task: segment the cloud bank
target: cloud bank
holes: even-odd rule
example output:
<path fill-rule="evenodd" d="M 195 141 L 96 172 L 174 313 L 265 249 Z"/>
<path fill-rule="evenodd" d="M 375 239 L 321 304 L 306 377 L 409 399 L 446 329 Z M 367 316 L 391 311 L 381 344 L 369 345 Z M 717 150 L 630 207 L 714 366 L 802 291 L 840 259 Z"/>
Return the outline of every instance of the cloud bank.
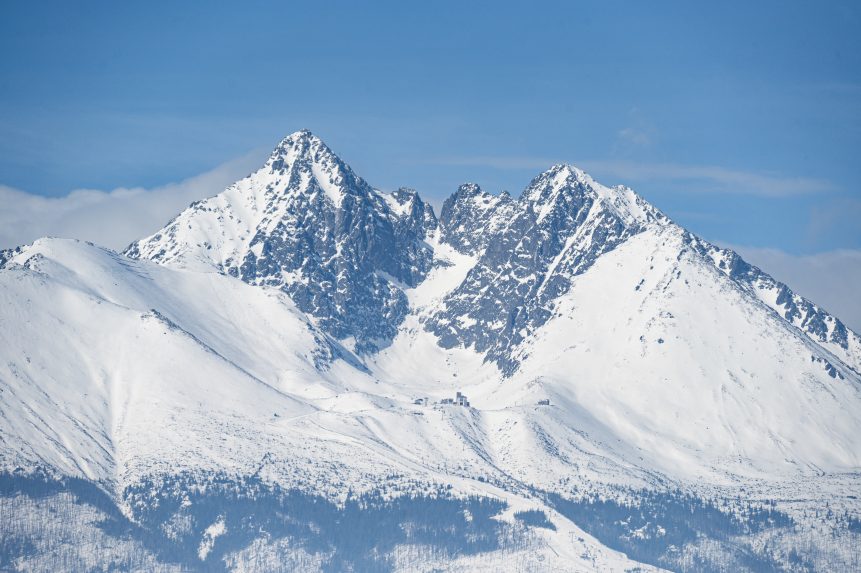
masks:
<path fill-rule="evenodd" d="M 87 240 L 119 251 L 135 240 L 155 232 L 193 201 L 217 194 L 230 184 L 243 177 L 261 164 L 261 152 L 255 151 L 227 162 L 209 171 L 182 181 L 153 188 L 120 188 L 108 191 L 80 189 L 58 198 L 48 198 L 0 185 L 0 248 L 8 248 L 29 243 L 40 237 L 49 236 Z"/>

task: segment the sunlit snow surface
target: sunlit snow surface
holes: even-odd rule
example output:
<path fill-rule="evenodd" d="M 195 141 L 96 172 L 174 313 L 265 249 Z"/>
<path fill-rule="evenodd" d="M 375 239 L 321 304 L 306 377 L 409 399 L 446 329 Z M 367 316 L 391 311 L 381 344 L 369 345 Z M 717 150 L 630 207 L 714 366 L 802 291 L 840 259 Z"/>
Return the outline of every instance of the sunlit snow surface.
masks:
<path fill-rule="evenodd" d="M 3 255 L 0 271 L 0 459 L 3 471 L 0 568 L 50 570 L 76 549 L 65 540 L 78 527 L 95 548 L 69 558 L 68 568 L 86 570 L 112 563 L 123 569 L 339 570 L 349 565 L 358 570 L 620 570 L 653 565 L 674 570 L 855 569 L 861 561 L 860 339 L 837 320 L 755 269 L 686 233 L 627 188 L 605 188 L 574 167 L 558 166 L 538 177 L 520 200 L 489 196 L 476 187 L 463 186 L 437 219 L 411 190 L 388 196 L 367 186 L 310 134 L 301 132 L 283 143 L 262 170 L 176 218 L 165 230 L 129 249 L 130 258 L 86 243 L 51 238 Z M 276 244 L 323 249 L 329 260 L 260 266 Z M 289 206 L 302 204 L 338 214 L 314 227 Z M 348 293 L 335 321 L 319 317 L 331 292 Z M 352 543 L 346 524 L 389 540 L 380 546 Z M 400 242 L 408 254 L 390 259 L 375 243 L 381 235 Z M 335 290 L 316 289 L 313 278 L 337 271 Z M 343 217 L 361 215 L 365 231 L 357 237 Z M 461 391 L 472 407 L 438 404 Z M 317 238 L 293 242 L 283 238 L 301 227 Z M 350 320 L 369 320 L 377 311 L 385 325 L 350 326 Z M 512 317 L 508 305 L 531 309 L 528 321 Z M 370 348 L 355 337 L 373 331 L 381 336 Z M 67 531 L 49 515 L 65 515 Z"/>

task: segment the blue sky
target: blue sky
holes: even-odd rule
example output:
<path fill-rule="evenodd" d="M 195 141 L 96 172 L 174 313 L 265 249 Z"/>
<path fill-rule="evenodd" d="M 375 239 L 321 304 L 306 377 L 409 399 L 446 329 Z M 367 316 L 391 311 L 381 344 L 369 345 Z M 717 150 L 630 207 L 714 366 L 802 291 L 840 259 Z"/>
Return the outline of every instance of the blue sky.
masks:
<path fill-rule="evenodd" d="M 197 193 L 213 194 L 224 181 L 258 165 L 281 137 L 304 126 L 313 130 L 373 185 L 388 189 L 407 184 L 438 203 L 463 181 L 475 181 L 492 191 L 519 192 L 534 175 L 554 162 L 565 161 L 581 166 L 604 184 L 627 183 L 682 224 L 710 240 L 763 252 L 768 248 L 796 258 L 861 249 L 861 161 L 861 4 L 854 2 L 690 2 L 436 3 L 376 2 L 277 3 L 194 2 L 5 2 L 0 19 L 0 187 L 16 191 L 1 209 L 24 225 L 19 205 L 38 215 L 39 195 L 58 199 L 77 189 L 161 191 L 144 197 L 181 197 L 170 184 L 192 179 Z"/>

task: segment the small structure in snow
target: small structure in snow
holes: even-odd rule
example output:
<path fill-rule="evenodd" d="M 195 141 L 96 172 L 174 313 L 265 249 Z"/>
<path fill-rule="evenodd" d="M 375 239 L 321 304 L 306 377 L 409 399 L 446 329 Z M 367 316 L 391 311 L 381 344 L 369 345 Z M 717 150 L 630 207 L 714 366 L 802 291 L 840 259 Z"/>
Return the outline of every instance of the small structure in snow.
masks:
<path fill-rule="evenodd" d="M 456 399 L 455 400 L 457 404 L 461 406 L 467 407 L 471 406 L 466 396 L 459 391 L 458 391 L 456 395 Z"/>
<path fill-rule="evenodd" d="M 444 398 L 439 401 L 439 404 L 446 405 L 452 405 L 454 404 L 465 407 L 470 407 L 470 403 L 468 400 L 467 396 L 458 391 L 454 399 L 450 398 Z"/>
<path fill-rule="evenodd" d="M 550 404 L 550 400 L 547 398 L 543 399 L 538 400 L 537 404 L 540 406 L 549 406 Z"/>
<path fill-rule="evenodd" d="M 422 398 L 417 398 L 413 401 L 415 405 L 419 405 L 426 406 L 428 403 L 428 398 L 426 397 L 420 397 Z"/>

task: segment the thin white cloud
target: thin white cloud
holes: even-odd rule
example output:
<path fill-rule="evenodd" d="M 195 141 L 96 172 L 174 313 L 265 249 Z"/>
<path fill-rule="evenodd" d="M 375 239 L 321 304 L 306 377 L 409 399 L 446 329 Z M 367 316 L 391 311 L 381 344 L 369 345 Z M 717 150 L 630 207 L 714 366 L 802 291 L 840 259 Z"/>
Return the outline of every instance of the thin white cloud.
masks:
<path fill-rule="evenodd" d="M 442 157 L 420 162 L 431 165 L 450 166 L 487 167 L 497 169 L 546 169 L 553 165 L 562 162 L 551 159 L 525 156 L 466 156 L 462 157 Z"/>
<path fill-rule="evenodd" d="M 698 185 L 693 188 L 714 192 L 756 195 L 770 197 L 785 197 L 825 192 L 833 189 L 833 185 L 825 180 L 805 177 L 768 175 L 746 171 L 735 170 L 717 166 L 685 165 L 665 163 L 644 163 L 609 160 L 585 161 L 585 168 L 610 176 L 637 181 L 649 180 L 700 183 L 706 186 Z"/>
<path fill-rule="evenodd" d="M 628 127 L 619 131 L 617 135 L 624 142 L 638 146 L 647 146 L 651 144 L 651 138 L 644 130 L 632 127 Z"/>
<path fill-rule="evenodd" d="M 834 190 L 834 185 L 827 180 L 804 177 L 770 175 L 715 166 L 673 164 L 669 163 L 645 163 L 616 160 L 587 160 L 576 164 L 609 185 L 617 182 L 605 180 L 611 178 L 633 185 L 645 181 L 661 181 L 686 184 L 685 191 L 752 195 L 777 198 L 820 193 Z M 468 156 L 436 158 L 427 163 L 438 165 L 486 167 L 496 169 L 545 169 L 561 161 L 548 158 L 521 156 Z M 640 137 L 635 134 L 630 137 Z"/>
<path fill-rule="evenodd" d="M 759 267 L 777 279 L 787 284 L 793 290 L 831 312 L 856 332 L 861 332 L 861 298 L 858 293 L 861 282 L 861 249 L 844 249 L 829 251 L 808 255 L 793 255 L 778 249 L 740 246 L 729 246 L 749 262 Z"/>
<path fill-rule="evenodd" d="M 80 189 L 58 198 L 48 198 L 0 185 L 0 249 L 29 243 L 42 236 L 51 236 L 86 240 L 114 249 L 122 249 L 133 241 L 156 231 L 193 201 L 216 194 L 260 165 L 265 154 L 255 151 L 225 163 L 209 171 L 182 181 L 153 188 L 120 188 L 109 191 Z"/>

